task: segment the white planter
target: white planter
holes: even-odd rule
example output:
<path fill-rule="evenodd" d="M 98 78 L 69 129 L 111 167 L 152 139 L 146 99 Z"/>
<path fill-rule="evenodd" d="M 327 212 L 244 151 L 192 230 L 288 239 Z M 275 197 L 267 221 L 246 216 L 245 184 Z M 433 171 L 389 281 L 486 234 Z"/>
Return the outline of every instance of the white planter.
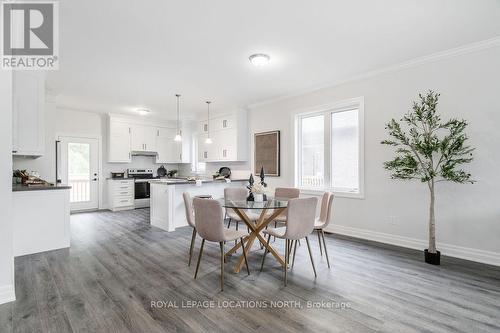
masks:
<path fill-rule="evenodd" d="M 264 201 L 263 194 L 254 194 L 254 201 L 257 202 L 262 202 Z"/>

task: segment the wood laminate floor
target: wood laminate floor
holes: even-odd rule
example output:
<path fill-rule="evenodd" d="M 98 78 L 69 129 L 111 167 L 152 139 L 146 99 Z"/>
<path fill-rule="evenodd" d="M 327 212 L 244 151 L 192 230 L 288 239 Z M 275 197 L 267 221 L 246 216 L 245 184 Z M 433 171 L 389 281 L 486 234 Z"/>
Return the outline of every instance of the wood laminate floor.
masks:
<path fill-rule="evenodd" d="M 329 271 L 324 256 L 320 258 L 317 237 L 310 237 L 319 278 L 314 279 L 305 244 L 298 248 L 295 267 L 289 274 L 289 284 L 284 288 L 282 271 L 272 256 L 267 257 L 264 272 L 259 271 L 262 254 L 257 245 L 249 257 L 251 273 L 248 277 L 244 269 L 237 275 L 231 271 L 237 257 L 231 257 L 226 265 L 225 291 L 219 291 L 219 244 L 206 243 L 198 280 L 193 279 L 195 264 L 187 268 L 187 252 L 192 229 L 184 228 L 168 233 L 150 226 L 148 208 L 118 213 L 104 212 L 76 214 L 71 216 L 72 244 L 70 249 L 53 251 L 15 258 L 16 302 L 0 305 L 0 332 L 295 332 L 500 332 L 500 268 L 444 257 L 441 266 L 431 266 L 422 262 L 422 254 L 416 251 L 330 235 L 327 240 L 332 266 Z M 168 308 L 151 307 L 151 301 L 163 301 Z M 283 253 L 283 243 L 278 241 L 274 244 Z M 200 243 L 198 239 L 195 250 L 197 256 Z"/>

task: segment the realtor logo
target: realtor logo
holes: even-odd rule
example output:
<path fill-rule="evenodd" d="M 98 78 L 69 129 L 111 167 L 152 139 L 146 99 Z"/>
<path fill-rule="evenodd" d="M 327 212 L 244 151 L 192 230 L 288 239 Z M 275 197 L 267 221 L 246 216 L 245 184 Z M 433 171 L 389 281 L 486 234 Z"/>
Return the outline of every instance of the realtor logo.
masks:
<path fill-rule="evenodd" d="M 2 2 L 2 42 L 1 65 L 2 69 L 40 70 L 51 70 L 58 69 L 58 2 L 19 2 Z"/>

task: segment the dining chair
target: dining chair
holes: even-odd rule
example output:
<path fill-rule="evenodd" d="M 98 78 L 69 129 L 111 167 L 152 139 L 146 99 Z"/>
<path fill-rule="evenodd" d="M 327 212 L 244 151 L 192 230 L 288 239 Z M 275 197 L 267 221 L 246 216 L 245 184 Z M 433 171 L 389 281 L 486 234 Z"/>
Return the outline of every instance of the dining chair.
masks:
<path fill-rule="evenodd" d="M 224 189 L 224 198 L 227 202 L 229 200 L 236 201 L 246 201 L 248 193 L 248 189 L 241 187 L 228 187 Z M 235 222 L 236 226 L 236 230 L 238 230 L 239 222 L 243 222 L 239 215 L 232 209 L 226 209 L 225 218 L 229 217 L 227 228 L 230 229 L 231 222 Z M 258 216 L 252 212 L 248 212 L 247 216 L 252 220 L 257 220 Z M 248 227 L 247 230 L 248 232 Z"/>
<path fill-rule="evenodd" d="M 317 198 L 313 197 L 308 198 L 295 198 L 288 201 L 286 213 L 287 221 L 285 227 L 275 228 L 269 228 L 263 232 L 268 235 L 267 244 L 269 246 L 271 236 L 282 239 L 285 239 L 285 254 L 284 277 L 284 284 L 287 285 L 287 275 L 288 265 L 290 261 L 291 246 L 291 242 L 305 238 L 307 245 L 311 262 L 315 277 L 317 277 L 316 269 L 315 268 L 308 237 L 314 229 L 317 202 Z M 267 246 L 261 264 L 261 271 L 263 270 L 264 262 L 268 251 Z"/>
<path fill-rule="evenodd" d="M 196 280 L 203 252 L 203 250 L 205 241 L 218 242 L 220 246 L 220 250 L 221 280 L 220 278 L 221 291 L 223 291 L 224 281 L 224 263 L 225 259 L 224 244 L 227 241 L 240 240 L 247 271 L 248 275 L 250 272 L 244 248 L 243 237 L 247 236 L 247 232 L 224 228 L 223 213 L 221 205 L 217 200 L 194 198 L 193 203 L 195 215 L 195 221 L 196 229 L 202 240 L 195 273 L 194 277 Z"/>
<path fill-rule="evenodd" d="M 276 188 L 275 191 L 275 198 L 284 199 L 291 199 L 298 198 L 300 194 L 300 190 L 296 188 Z M 286 209 L 284 212 L 279 215 L 278 216 L 275 220 L 274 223 L 275 229 L 277 226 L 277 222 L 286 223 Z"/>
<path fill-rule="evenodd" d="M 315 219 L 314 230 L 317 231 L 320 251 L 321 257 L 323 253 L 322 248 L 322 242 L 324 249 L 325 255 L 327 260 L 328 268 L 330 268 L 330 264 L 327 249 L 326 243 L 324 235 L 324 230 L 329 224 L 331 220 L 333 201 L 334 195 L 330 192 L 324 192 L 322 199 L 321 208 L 319 217 Z M 293 266 L 293 260 L 292 263 Z"/>
<path fill-rule="evenodd" d="M 196 229 L 194 212 L 192 202 L 193 202 L 191 197 L 189 193 L 184 191 L 183 196 L 185 209 L 186 217 L 188 224 L 193 228 L 190 247 L 189 252 L 189 257 L 188 266 L 190 266 L 195 242 L 196 234 Z"/>

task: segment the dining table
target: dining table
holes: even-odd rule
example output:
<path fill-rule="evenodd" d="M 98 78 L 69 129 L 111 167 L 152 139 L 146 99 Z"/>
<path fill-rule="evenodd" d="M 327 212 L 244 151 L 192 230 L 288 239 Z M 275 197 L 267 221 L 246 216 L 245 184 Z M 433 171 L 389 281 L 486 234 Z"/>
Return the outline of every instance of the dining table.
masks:
<path fill-rule="evenodd" d="M 221 206 L 227 209 L 232 209 L 242 220 L 247 226 L 250 232 L 248 235 L 243 238 L 245 253 L 247 257 L 256 239 L 260 242 L 262 248 L 267 248 L 267 251 L 272 254 L 283 267 L 285 266 L 285 260 L 279 254 L 265 239 L 261 232 L 267 226 L 286 210 L 288 201 L 287 199 L 273 198 L 263 201 L 239 201 L 220 199 Z M 238 273 L 241 269 L 244 263 L 245 256 L 242 254 L 238 259 L 233 272 Z M 239 242 L 224 254 L 226 256 L 233 255 L 243 245 Z M 252 214 L 252 219 L 249 215 L 249 212 L 258 213 L 260 214 Z M 254 218 L 258 215 L 257 219 Z"/>

